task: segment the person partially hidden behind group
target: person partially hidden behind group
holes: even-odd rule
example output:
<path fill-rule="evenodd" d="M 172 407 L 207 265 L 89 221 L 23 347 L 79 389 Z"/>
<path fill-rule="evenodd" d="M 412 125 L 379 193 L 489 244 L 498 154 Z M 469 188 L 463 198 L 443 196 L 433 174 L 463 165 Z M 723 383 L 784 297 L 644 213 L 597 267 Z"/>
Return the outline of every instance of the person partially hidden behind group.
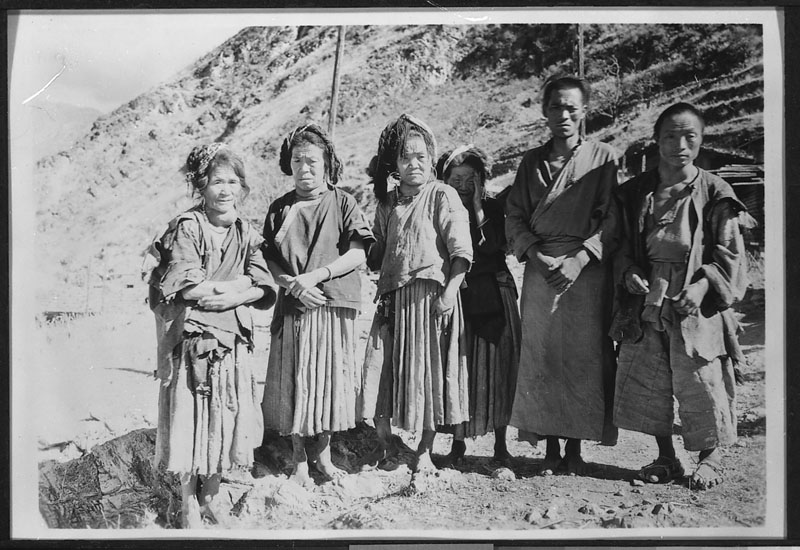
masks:
<path fill-rule="evenodd" d="M 357 267 L 365 262 L 365 248 L 375 240 L 354 197 L 337 187 L 342 174 L 342 165 L 329 138 L 319 126 L 310 124 L 295 129 L 283 141 L 280 154 L 280 168 L 293 178 L 295 188 L 270 204 L 264 225 L 265 253 L 269 267 L 280 288 L 271 328 L 272 335 L 264 395 L 262 404 L 265 428 L 292 437 L 294 467 L 291 478 L 302 485 L 314 484 L 309 472 L 309 463 L 314 463 L 318 471 L 332 479 L 346 474 L 332 463 L 330 449 L 330 434 L 356 427 L 358 398 L 361 388 L 361 369 L 356 357 L 355 319 L 360 307 L 361 283 Z"/>
<path fill-rule="evenodd" d="M 393 469 L 397 464 L 397 449 L 391 442 L 391 424 L 411 432 L 422 432 L 413 467 L 415 474 L 436 471 L 430 454 L 438 425 L 459 425 L 469 419 L 466 352 L 462 309 L 459 288 L 473 258 L 468 214 L 454 189 L 437 180 L 433 172 L 436 150 L 434 135 L 425 123 L 411 115 L 402 115 L 384 128 L 380 137 L 372 177 L 375 195 L 378 201 L 373 229 L 376 241 L 368 253 L 368 267 L 381 270 L 377 285 L 378 305 L 368 339 L 364 368 L 364 402 L 362 417 L 374 419 L 380 443 L 374 460 L 381 469 Z M 395 188 L 387 189 L 391 179 Z"/>
<path fill-rule="evenodd" d="M 455 189 L 469 214 L 470 234 L 473 247 L 473 264 L 465 277 L 466 285 L 461 291 L 465 320 L 465 330 L 467 345 L 469 391 L 469 422 L 456 426 L 451 450 L 442 463 L 446 467 L 463 463 L 466 449 L 465 436 L 476 437 L 494 431 L 494 460 L 505 467 L 511 467 L 511 457 L 506 444 L 506 432 L 511 413 L 516 384 L 520 341 L 520 320 L 517 304 L 517 289 L 506 262 L 505 215 L 500 201 L 486 195 L 485 184 L 491 168 L 491 161 L 486 153 L 473 145 L 466 145 L 442 154 L 437 165 L 437 173 L 447 184 Z"/>
<path fill-rule="evenodd" d="M 663 483 L 682 478 L 685 471 L 673 447 L 673 395 L 677 400 L 685 449 L 699 452 L 699 461 L 689 481 L 692 488 L 707 489 L 724 481 L 720 446 L 732 444 L 736 438 L 735 384 L 731 358 L 738 355 L 735 321 L 729 306 L 742 297 L 747 286 L 745 253 L 740 226 L 751 227 L 754 222 L 727 182 L 695 165 L 702 144 L 705 125 L 701 112 L 689 103 L 676 103 L 662 112 L 653 126 L 659 154 L 658 167 L 626 182 L 618 189 L 624 239 L 615 261 L 617 292 L 613 336 L 620 344 L 614 413 L 614 422 L 621 428 L 654 435 L 658 448 L 658 459 L 640 469 L 639 476 L 647 482 Z"/>
<path fill-rule="evenodd" d="M 540 472 L 545 475 L 561 471 L 571 474 L 585 475 L 588 469 L 581 452 L 581 440 L 592 440 L 613 446 L 618 438 L 611 419 L 615 369 L 613 343 L 608 336 L 613 292 L 609 256 L 614 244 L 614 221 L 612 192 L 618 184 L 615 152 L 609 145 L 581 138 L 580 125 L 586 114 L 590 91 L 583 79 L 562 77 L 548 81 L 543 90 L 542 110 L 552 137 L 546 143 L 527 152 L 521 162 L 506 202 L 506 232 L 512 251 L 525 265 L 521 302 L 522 337 L 519 372 L 510 425 L 519 428 L 519 438 L 534 443 L 542 436 L 547 437 L 546 453 Z M 561 455 L 560 438 L 566 439 L 565 454 Z"/>
<path fill-rule="evenodd" d="M 263 432 L 252 359 L 248 360 L 246 351 L 253 349 L 253 322 L 248 304 L 267 309 L 275 302 L 274 282 L 260 249 L 262 238 L 238 213 L 237 206 L 248 194 L 243 162 L 226 144 L 213 143 L 193 148 L 186 161 L 186 176 L 199 200 L 197 205 L 173 219 L 150 247 L 145 264 L 153 267 L 150 277 L 150 304 L 156 317 L 158 341 L 157 356 L 157 375 L 160 381 L 155 462 L 158 467 L 180 474 L 182 494 L 182 525 L 186 528 L 202 527 L 203 516 L 214 521 L 214 497 L 218 492 L 222 473 L 235 469 L 249 469 L 253 462 L 253 450 L 259 445 Z"/>

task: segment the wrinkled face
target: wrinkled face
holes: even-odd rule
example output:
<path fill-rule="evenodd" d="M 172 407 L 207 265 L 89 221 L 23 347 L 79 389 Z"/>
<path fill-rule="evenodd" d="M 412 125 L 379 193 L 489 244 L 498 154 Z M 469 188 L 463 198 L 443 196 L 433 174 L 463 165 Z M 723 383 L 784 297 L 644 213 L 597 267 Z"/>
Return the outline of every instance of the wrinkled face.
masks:
<path fill-rule="evenodd" d="M 309 196 L 317 193 L 325 189 L 326 183 L 325 178 L 326 172 L 325 167 L 324 154 L 321 148 L 310 143 L 300 143 L 292 148 L 291 165 L 296 190 L 299 194 Z"/>
<path fill-rule="evenodd" d="M 666 118 L 660 127 L 657 141 L 659 150 L 660 162 L 672 167 L 679 168 L 693 164 L 699 153 L 703 135 L 702 125 L 697 116 L 689 112 L 672 115 Z"/>
<path fill-rule="evenodd" d="M 461 165 L 450 168 L 448 177 L 446 183 L 457 190 L 462 202 L 466 205 L 471 203 L 477 186 L 480 187 L 480 177 L 477 171 L 471 166 L 467 164 L 461 164 Z"/>
<path fill-rule="evenodd" d="M 544 114 L 547 120 L 548 127 L 554 136 L 560 138 L 568 138 L 578 134 L 581 122 L 585 116 L 585 108 L 583 95 L 580 89 L 573 88 L 555 90 L 552 92 L 547 103 L 544 107 Z"/>
<path fill-rule="evenodd" d="M 221 165 L 213 168 L 209 176 L 208 183 L 202 193 L 206 211 L 219 214 L 224 214 L 229 212 L 235 210 L 237 201 L 243 189 L 241 182 L 231 166 L 225 165 Z"/>
<path fill-rule="evenodd" d="M 397 164 L 398 173 L 402 184 L 414 187 L 418 187 L 425 184 L 429 179 L 432 167 L 431 160 L 424 140 L 421 136 L 413 134 L 408 136 L 403 151 L 398 155 Z"/>

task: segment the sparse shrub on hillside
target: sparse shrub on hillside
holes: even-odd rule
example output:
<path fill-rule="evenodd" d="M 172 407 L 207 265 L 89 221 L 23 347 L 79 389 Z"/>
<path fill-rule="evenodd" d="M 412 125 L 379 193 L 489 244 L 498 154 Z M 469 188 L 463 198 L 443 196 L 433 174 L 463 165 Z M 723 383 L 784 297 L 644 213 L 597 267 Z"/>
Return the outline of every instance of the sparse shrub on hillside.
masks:
<path fill-rule="evenodd" d="M 485 27 L 472 27 L 462 41 L 471 46 L 471 51 L 456 63 L 457 74 L 462 78 L 473 77 L 483 72 L 506 73 L 516 78 L 524 78 L 534 75 L 539 75 L 547 67 L 571 60 L 576 36 L 576 26 L 568 24 L 554 24 L 550 25 L 489 25 Z"/>

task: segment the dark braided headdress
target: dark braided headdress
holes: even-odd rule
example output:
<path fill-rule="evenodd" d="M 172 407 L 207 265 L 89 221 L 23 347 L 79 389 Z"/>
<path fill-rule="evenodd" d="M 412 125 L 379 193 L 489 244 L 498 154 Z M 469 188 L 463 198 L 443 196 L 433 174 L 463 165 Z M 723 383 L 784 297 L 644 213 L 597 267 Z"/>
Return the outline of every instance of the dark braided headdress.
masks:
<path fill-rule="evenodd" d="M 446 181 L 451 167 L 456 167 L 466 163 L 476 169 L 481 178 L 481 182 L 485 183 L 490 174 L 492 166 L 492 160 L 486 152 L 472 144 L 468 144 L 459 147 L 451 151 L 445 152 L 439 159 L 436 166 L 436 171 L 439 177 L 444 181 Z"/>
<path fill-rule="evenodd" d="M 427 124 L 412 115 L 402 114 L 395 120 L 388 124 L 382 132 L 378 142 L 378 152 L 370 163 L 368 170 L 373 185 L 376 198 L 381 202 L 385 201 L 388 193 L 387 182 L 390 175 L 397 171 L 397 158 L 399 153 L 405 145 L 409 135 L 416 134 L 421 136 L 425 142 L 431 159 L 436 159 L 436 142 L 434 134 Z"/>
<path fill-rule="evenodd" d="M 217 142 L 194 147 L 188 156 L 186 162 L 186 172 L 185 177 L 187 181 L 195 189 L 199 190 L 205 187 L 204 180 L 208 172 L 209 166 L 221 148 L 226 147 L 225 143 Z"/>
<path fill-rule="evenodd" d="M 335 187 L 342 176 L 343 166 L 335 151 L 333 143 L 322 128 L 315 124 L 307 124 L 296 128 L 286 136 L 281 147 L 279 161 L 282 172 L 287 175 L 292 175 L 291 158 L 293 148 L 304 141 L 321 147 L 327 166 L 327 183 Z"/>

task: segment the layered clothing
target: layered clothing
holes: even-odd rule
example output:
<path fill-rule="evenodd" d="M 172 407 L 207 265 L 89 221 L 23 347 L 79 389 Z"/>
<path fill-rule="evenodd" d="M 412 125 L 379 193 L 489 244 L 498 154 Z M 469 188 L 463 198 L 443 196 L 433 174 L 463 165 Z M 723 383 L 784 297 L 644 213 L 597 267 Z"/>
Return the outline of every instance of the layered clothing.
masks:
<path fill-rule="evenodd" d="M 393 425 L 410 431 L 433 430 L 439 425 L 463 423 L 468 420 L 468 397 L 466 347 L 462 306 L 459 297 L 453 310 L 441 318 L 433 313 L 433 305 L 449 279 L 452 261 L 460 257 L 471 263 L 473 257 L 468 215 L 455 190 L 437 181 L 429 181 L 413 196 L 401 196 L 396 189 L 389 192 L 387 200 L 377 206 L 373 228 L 377 243 L 371 248 L 368 261 L 370 268 L 380 270 L 376 297 L 379 302 L 368 340 L 364 369 L 364 394 L 362 412 L 364 418 L 391 417 Z"/>
<path fill-rule="evenodd" d="M 596 440 L 609 444 L 616 443 L 616 432 L 611 421 L 615 367 L 612 341 L 607 337 L 611 312 L 611 274 L 607 256 L 615 244 L 615 208 L 611 196 L 617 184 L 616 154 L 609 145 L 587 141 L 578 144 L 557 174 L 552 174 L 548 160 L 553 142 L 528 151 L 523 158 L 506 203 L 506 232 L 512 252 L 522 261 L 526 261 L 521 301 L 522 338 L 519 371 L 511 424 L 519 429 L 522 438 L 534 441 L 541 435 Z M 558 262 L 582 249 L 586 250 L 592 258 L 569 289 L 562 293 L 551 287 L 534 264 L 536 250 Z"/>
<path fill-rule="evenodd" d="M 744 295 L 747 285 L 745 252 L 739 225 L 752 226 L 752 220 L 730 186 L 719 177 L 697 168 L 697 175 L 657 208 L 653 199 L 659 184 L 658 170 L 647 172 L 625 183 L 618 191 L 623 235 L 622 244 L 615 258 L 615 311 L 611 334 L 620 344 L 619 368 L 614 418 L 617 426 L 660 436 L 671 435 L 673 419 L 672 395 L 677 396 L 685 446 L 690 450 L 704 450 L 733 442 L 736 437 L 735 388 L 732 361 L 742 358 L 736 335 L 738 326 L 730 306 Z M 684 316 L 673 307 L 674 300 L 685 288 L 705 277 L 709 286 L 697 312 Z M 642 269 L 648 279 L 649 291 L 643 295 L 629 294 L 624 283 L 625 274 L 633 265 Z"/>
<path fill-rule="evenodd" d="M 258 408 L 257 385 L 245 352 L 253 349 L 253 323 L 250 306 L 244 305 L 225 311 L 208 311 L 198 307 L 195 301 L 183 299 L 180 291 L 206 281 L 232 281 L 243 275 L 249 276 L 253 285 L 264 289 L 264 297 L 253 306 L 267 308 L 275 302 L 274 282 L 260 248 L 262 239 L 244 219 L 237 218 L 224 235 L 216 236 L 203 210 L 198 207 L 177 216 L 151 245 L 148 254 L 155 266 L 150 275 L 150 304 L 156 318 L 157 338 L 157 376 L 161 381 L 155 463 L 171 471 L 183 473 L 212 474 L 237 466 L 250 467 L 253 450 L 260 442 L 262 427 Z"/>
<path fill-rule="evenodd" d="M 465 279 L 466 285 L 461 291 L 464 312 L 467 347 L 469 392 L 469 421 L 466 427 L 466 436 L 473 437 L 483 435 L 500 427 L 507 426 L 510 419 L 516 386 L 521 332 L 516 286 L 506 262 L 505 218 L 503 208 L 495 198 L 485 198 L 482 203 L 485 219 L 479 227 L 473 210 L 469 207 L 470 231 L 473 248 L 473 264 Z"/>

